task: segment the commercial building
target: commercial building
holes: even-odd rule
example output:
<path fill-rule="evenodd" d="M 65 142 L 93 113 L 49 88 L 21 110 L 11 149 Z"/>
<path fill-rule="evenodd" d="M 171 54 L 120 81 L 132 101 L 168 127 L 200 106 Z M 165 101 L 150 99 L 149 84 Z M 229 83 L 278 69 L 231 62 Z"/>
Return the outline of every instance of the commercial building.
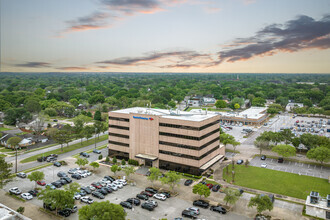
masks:
<path fill-rule="evenodd" d="M 323 219 L 330 219 L 330 194 L 328 194 L 326 198 L 321 198 L 321 197 L 318 192 L 316 192 L 312 191 L 309 196 L 308 195 L 305 203 L 306 207 L 306 214 L 310 216 L 312 216 Z"/>
<path fill-rule="evenodd" d="M 194 174 L 199 175 L 223 158 L 225 154 L 225 146 L 220 146 L 219 133 L 219 127 L 220 115 L 214 114 L 208 114 L 205 110 L 197 113 L 185 112 L 157 109 L 135 107 L 109 112 L 109 156 L 115 156 L 118 158 L 134 159 L 145 165 Z"/>

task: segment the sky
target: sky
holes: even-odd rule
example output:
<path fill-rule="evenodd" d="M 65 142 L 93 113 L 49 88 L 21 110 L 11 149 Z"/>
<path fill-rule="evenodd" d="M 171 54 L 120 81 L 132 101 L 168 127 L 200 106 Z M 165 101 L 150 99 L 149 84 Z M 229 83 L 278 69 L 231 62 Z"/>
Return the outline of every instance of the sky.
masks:
<path fill-rule="evenodd" d="M 0 72 L 141 72 L 248 73 L 330 73 L 330 0 L 0 0 L 0 46 L 1 54 Z"/>

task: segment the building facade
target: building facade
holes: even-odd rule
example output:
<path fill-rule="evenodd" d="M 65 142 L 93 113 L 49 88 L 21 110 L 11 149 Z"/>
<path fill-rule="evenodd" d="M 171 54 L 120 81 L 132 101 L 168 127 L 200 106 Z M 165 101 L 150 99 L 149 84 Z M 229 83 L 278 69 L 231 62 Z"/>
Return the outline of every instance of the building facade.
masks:
<path fill-rule="evenodd" d="M 199 175 L 223 158 L 225 154 L 225 148 L 220 146 L 219 131 L 219 126 L 220 117 L 219 115 L 203 113 L 175 112 L 167 110 L 143 108 L 136 107 L 134 108 L 125 109 L 109 112 L 109 156 L 116 156 L 117 158 L 134 159 L 147 166 L 159 167 L 160 168 Z"/>

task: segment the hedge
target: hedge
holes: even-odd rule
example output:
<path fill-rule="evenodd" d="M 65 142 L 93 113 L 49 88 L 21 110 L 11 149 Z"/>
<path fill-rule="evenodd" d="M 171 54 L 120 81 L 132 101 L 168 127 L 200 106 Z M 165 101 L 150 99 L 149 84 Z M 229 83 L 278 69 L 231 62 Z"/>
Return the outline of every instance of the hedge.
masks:
<path fill-rule="evenodd" d="M 139 166 L 139 162 L 137 160 L 129 159 L 128 160 L 128 164 L 136 166 Z"/>

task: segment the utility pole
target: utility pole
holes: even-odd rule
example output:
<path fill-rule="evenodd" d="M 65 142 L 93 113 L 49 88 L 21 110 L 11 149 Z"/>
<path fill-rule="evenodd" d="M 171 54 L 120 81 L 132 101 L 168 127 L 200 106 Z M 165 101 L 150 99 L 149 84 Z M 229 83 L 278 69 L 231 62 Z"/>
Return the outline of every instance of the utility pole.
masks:
<path fill-rule="evenodd" d="M 17 162 L 17 157 L 18 151 L 17 150 L 17 146 L 15 146 L 16 154 L 16 158 L 15 169 L 15 173 L 17 173 L 17 165 L 18 167 Z"/>

